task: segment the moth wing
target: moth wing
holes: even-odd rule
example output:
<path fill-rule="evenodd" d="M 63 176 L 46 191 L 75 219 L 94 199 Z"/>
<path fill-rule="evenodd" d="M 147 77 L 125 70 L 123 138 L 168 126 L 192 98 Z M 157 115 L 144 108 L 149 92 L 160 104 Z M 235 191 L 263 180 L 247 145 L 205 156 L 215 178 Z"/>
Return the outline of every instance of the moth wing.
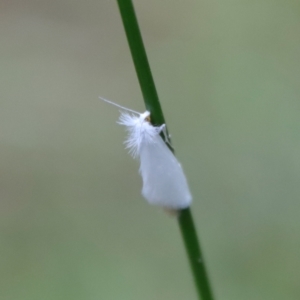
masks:
<path fill-rule="evenodd" d="M 186 178 L 182 168 L 180 164 L 176 158 L 159 135 L 156 135 L 151 142 L 147 141 L 142 143 L 140 151 L 140 171 L 143 182 L 142 195 L 147 199 L 149 203 L 162 206 L 166 208 L 177 209 L 182 209 L 188 207 L 191 203 L 192 199 Z"/>

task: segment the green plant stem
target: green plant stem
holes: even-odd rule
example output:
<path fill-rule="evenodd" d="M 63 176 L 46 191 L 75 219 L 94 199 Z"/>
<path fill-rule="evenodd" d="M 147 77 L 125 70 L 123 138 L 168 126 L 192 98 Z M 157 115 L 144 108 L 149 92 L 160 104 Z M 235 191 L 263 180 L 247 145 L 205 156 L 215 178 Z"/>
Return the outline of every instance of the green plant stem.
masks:
<path fill-rule="evenodd" d="M 214 300 L 208 277 L 202 253 L 198 239 L 196 229 L 193 220 L 190 208 L 181 210 L 178 218 L 179 225 L 184 242 L 186 250 L 188 256 L 194 279 L 198 293 L 202 297 L 199 299 L 208 300 Z"/>
<path fill-rule="evenodd" d="M 161 125 L 165 123 L 165 121 L 152 75 L 146 53 L 139 28 L 132 1 L 128 0 L 117 0 L 121 14 L 122 19 L 132 56 L 134 63 L 135 68 L 142 92 L 146 108 L 151 114 L 151 122 L 156 125 Z"/>
<path fill-rule="evenodd" d="M 151 114 L 151 122 L 156 125 L 166 124 L 164 118 L 152 75 L 144 46 L 138 24 L 133 5 L 132 0 L 117 0 L 130 49 L 141 88 L 146 108 Z M 213 300 L 212 291 L 210 287 L 209 281 L 205 267 L 203 258 L 197 236 L 196 228 L 195 228 L 191 212 L 189 208 L 180 211 L 178 217 L 179 225 L 194 279 L 197 289 L 198 298 L 204 300 Z"/>

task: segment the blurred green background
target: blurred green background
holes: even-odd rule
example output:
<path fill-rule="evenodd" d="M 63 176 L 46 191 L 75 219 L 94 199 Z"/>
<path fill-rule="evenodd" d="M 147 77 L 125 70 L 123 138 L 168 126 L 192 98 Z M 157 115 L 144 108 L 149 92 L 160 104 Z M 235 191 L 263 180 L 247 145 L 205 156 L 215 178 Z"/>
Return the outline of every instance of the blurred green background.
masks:
<path fill-rule="evenodd" d="M 0 300 L 119 299 L 167 300 L 196 299 L 193 283 L 176 220 L 168 216 L 158 208 L 149 206 L 140 196 L 141 182 L 138 172 L 138 162 L 132 160 L 123 148 L 124 130 L 115 124 L 119 114 L 118 110 L 98 100 L 100 95 L 143 113 L 144 105 L 115 1 L 51 0 L 0 0 L 0 152 Z M 216 298 L 222 300 L 254 300 L 300 299 L 300 139 L 299 135 L 300 91 L 300 1 L 208 1 L 153 1 L 135 0 L 136 9 L 153 73 L 177 155 L 183 165 L 194 195 L 193 211 Z"/>

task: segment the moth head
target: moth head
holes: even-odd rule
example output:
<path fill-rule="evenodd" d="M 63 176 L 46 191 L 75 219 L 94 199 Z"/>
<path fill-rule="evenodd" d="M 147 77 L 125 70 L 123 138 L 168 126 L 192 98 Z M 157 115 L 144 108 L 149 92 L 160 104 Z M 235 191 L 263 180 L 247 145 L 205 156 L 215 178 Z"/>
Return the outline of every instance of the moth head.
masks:
<path fill-rule="evenodd" d="M 150 116 L 150 112 L 148 111 L 146 111 L 140 115 L 140 119 L 141 121 L 145 121 L 150 123 L 151 119 Z"/>

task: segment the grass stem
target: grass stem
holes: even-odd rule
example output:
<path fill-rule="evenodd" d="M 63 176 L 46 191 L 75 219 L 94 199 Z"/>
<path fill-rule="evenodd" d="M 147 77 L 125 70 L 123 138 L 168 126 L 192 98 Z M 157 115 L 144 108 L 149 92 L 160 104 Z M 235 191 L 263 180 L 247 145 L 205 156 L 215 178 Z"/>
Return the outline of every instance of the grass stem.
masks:
<path fill-rule="evenodd" d="M 132 1 L 130 0 L 117 0 L 130 49 L 135 68 L 142 92 L 146 108 L 151 114 L 151 122 L 157 126 L 165 124 L 165 120 L 163 114 L 147 57 L 146 53 Z M 204 262 L 204 261 L 193 220 L 190 208 L 181 210 L 178 216 L 178 220 L 180 229 L 187 254 L 190 264 L 194 280 L 196 285 L 198 298 L 204 300 L 213 300 L 213 296 Z"/>

